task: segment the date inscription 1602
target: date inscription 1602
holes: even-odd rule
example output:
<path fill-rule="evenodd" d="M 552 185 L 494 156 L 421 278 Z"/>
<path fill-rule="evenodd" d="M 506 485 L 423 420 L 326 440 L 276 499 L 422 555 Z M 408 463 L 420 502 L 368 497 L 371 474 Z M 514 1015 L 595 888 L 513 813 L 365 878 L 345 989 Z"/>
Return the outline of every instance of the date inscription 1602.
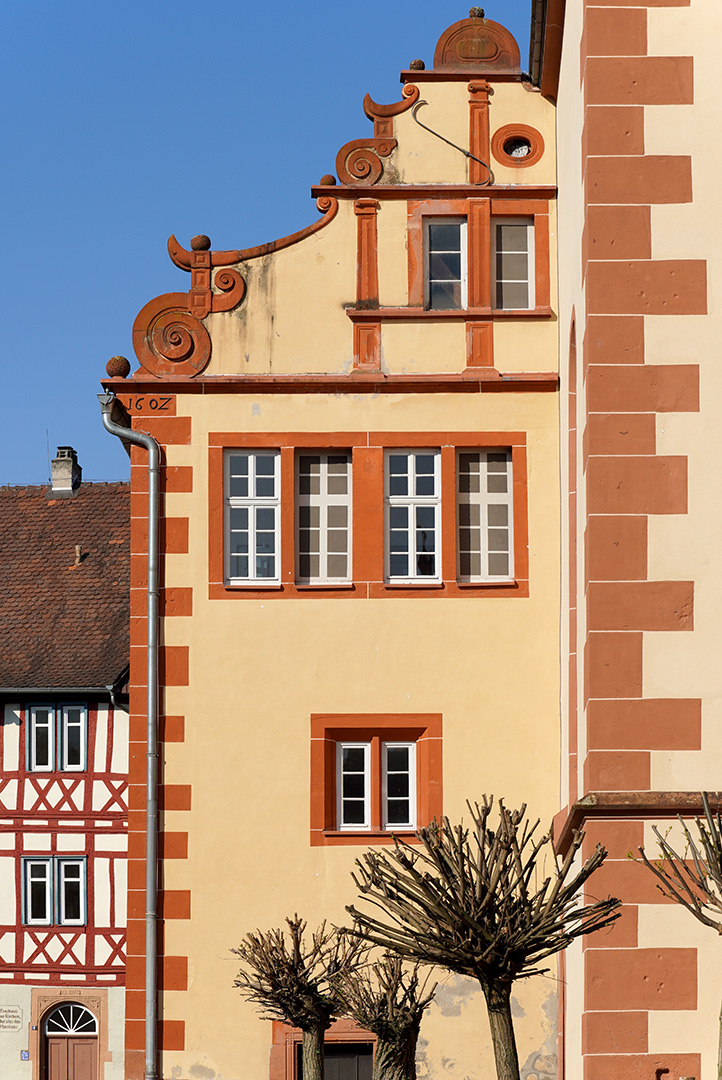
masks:
<path fill-rule="evenodd" d="M 130 415 L 153 415 L 176 416 L 176 395 L 133 395 L 119 394 L 118 398 L 125 407 Z"/>

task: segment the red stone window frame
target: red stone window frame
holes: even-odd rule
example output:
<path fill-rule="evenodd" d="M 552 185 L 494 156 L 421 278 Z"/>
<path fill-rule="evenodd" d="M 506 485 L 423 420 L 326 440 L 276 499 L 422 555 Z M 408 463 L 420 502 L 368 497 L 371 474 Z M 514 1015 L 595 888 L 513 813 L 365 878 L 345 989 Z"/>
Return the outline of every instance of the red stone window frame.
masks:
<path fill-rule="evenodd" d="M 443 774 L 442 765 L 442 714 L 311 714 L 311 781 L 310 846 L 342 845 L 390 844 L 394 834 L 410 839 L 415 833 L 401 830 L 394 832 L 382 828 L 382 804 L 380 742 L 399 741 L 416 743 L 417 826 L 423 826 L 442 815 Z M 371 742 L 371 828 L 357 831 L 336 829 L 336 746 L 337 742 Z"/>
<path fill-rule="evenodd" d="M 298 1072 L 296 1065 L 299 1048 L 302 1042 L 302 1030 L 273 1020 L 272 1037 L 269 1066 L 269 1080 L 297 1080 Z M 377 1039 L 375 1035 L 358 1026 L 355 1022 L 347 1019 L 339 1019 L 334 1021 L 325 1035 L 324 1044 L 346 1045 L 363 1043 L 372 1045 L 375 1054 Z"/>
<path fill-rule="evenodd" d="M 435 318 L 467 316 L 474 317 L 535 317 L 552 314 L 550 302 L 549 200 L 525 199 L 515 197 L 443 200 L 409 200 L 407 221 L 408 243 L 409 307 L 424 310 L 424 219 L 450 217 L 467 219 L 467 308 L 448 311 L 429 310 L 428 315 Z M 491 232 L 493 219 L 501 217 L 530 217 L 534 218 L 535 284 L 535 307 L 526 309 L 499 309 L 492 306 L 493 293 Z"/>
<path fill-rule="evenodd" d="M 402 597 L 417 598 L 465 597 L 479 594 L 503 597 L 528 597 L 529 589 L 527 455 L 525 432 L 447 432 L 431 431 L 399 432 L 349 432 L 209 433 L 209 599 L 337 598 L 341 599 Z M 409 446 L 441 450 L 441 529 L 442 533 L 441 582 L 392 584 L 384 580 L 384 449 Z M 281 584 L 265 586 L 226 583 L 224 573 L 224 450 L 240 448 L 278 448 L 281 458 L 281 510 L 280 533 Z M 308 585 L 295 583 L 295 457 L 298 450 L 350 450 L 352 455 L 352 577 L 351 583 Z M 512 459 L 514 535 L 514 580 L 467 582 L 457 581 L 457 537 L 456 454 L 459 449 L 475 450 L 498 447 L 510 448 Z"/>

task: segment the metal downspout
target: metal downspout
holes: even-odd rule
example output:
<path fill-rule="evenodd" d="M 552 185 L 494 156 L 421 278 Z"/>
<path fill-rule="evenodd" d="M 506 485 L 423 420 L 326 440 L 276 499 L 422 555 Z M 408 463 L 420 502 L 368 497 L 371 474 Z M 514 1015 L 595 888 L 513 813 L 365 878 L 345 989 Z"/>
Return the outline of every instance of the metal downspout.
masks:
<path fill-rule="evenodd" d="M 102 394 L 97 396 L 101 407 L 103 424 L 108 432 L 130 443 L 144 447 L 148 452 L 149 493 L 148 504 L 147 651 L 147 734 L 146 811 L 146 914 L 145 995 L 145 1080 L 157 1080 L 157 922 L 158 884 L 157 861 L 158 839 L 158 582 L 159 556 L 158 533 L 159 511 L 159 474 L 160 450 L 157 442 L 150 435 L 117 425 L 111 419 L 112 405 L 115 399 L 113 394 Z"/>

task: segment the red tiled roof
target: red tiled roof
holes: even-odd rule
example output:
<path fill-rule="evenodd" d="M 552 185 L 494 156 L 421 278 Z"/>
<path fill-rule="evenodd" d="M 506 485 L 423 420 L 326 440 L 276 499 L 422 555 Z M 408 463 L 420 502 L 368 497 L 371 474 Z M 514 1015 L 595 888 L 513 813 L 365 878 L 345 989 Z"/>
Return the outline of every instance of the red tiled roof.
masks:
<path fill-rule="evenodd" d="M 47 486 L 0 488 L 0 687 L 56 688 L 71 687 L 102 687 L 114 682 L 129 662 L 129 567 L 130 500 L 128 483 L 85 483 L 73 498 L 51 498 Z M 80 545 L 80 561 L 76 566 L 76 545 Z"/>

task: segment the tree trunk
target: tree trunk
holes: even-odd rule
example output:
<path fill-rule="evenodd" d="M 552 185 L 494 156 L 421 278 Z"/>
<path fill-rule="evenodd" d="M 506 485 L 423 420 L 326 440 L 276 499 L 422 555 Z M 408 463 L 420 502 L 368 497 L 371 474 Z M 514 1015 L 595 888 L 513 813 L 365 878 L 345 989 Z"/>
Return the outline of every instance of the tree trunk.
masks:
<path fill-rule="evenodd" d="M 372 1080 L 416 1080 L 416 1048 L 418 1037 L 418 1026 L 408 1032 L 397 1034 L 393 1041 L 388 1041 L 381 1037 L 378 1038 L 374 1059 Z"/>
<path fill-rule="evenodd" d="M 520 1080 L 518 1057 L 511 1013 L 511 988 L 483 988 L 485 994 L 496 1064 L 497 1080 Z"/>
<path fill-rule="evenodd" d="M 324 1041 L 325 1027 L 319 1025 L 310 1030 L 303 1031 L 302 1040 L 302 1070 L 303 1080 L 324 1080 Z"/>

